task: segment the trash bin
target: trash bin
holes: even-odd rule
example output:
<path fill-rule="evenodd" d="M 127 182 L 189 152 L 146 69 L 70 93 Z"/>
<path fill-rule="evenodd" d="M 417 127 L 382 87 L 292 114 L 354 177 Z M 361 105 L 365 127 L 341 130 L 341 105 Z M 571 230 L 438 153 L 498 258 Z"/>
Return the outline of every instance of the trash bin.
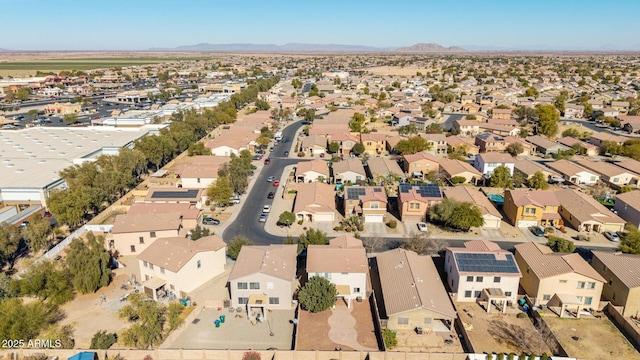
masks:
<path fill-rule="evenodd" d="M 225 317 L 226 319 L 225 315 L 220 315 L 220 323 L 225 323 Z"/>
<path fill-rule="evenodd" d="M 217 318 L 214 322 L 216 328 L 219 328 L 220 326 L 220 320 L 217 320 Z"/>
<path fill-rule="evenodd" d="M 423 333 L 423 328 L 421 327 L 416 327 L 416 329 L 415 329 L 417 334 L 420 335 L 424 334 Z"/>

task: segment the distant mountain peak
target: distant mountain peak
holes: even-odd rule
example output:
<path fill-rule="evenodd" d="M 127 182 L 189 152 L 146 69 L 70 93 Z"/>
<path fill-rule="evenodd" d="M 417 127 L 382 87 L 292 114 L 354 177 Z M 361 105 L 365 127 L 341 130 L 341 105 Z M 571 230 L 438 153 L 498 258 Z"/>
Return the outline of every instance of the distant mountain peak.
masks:
<path fill-rule="evenodd" d="M 414 53 L 435 53 L 458 52 L 462 52 L 467 51 L 460 47 L 454 46 L 448 47 L 444 47 L 438 44 L 434 43 L 418 43 L 411 46 L 398 48 L 399 49 L 394 50 L 395 52 Z"/>

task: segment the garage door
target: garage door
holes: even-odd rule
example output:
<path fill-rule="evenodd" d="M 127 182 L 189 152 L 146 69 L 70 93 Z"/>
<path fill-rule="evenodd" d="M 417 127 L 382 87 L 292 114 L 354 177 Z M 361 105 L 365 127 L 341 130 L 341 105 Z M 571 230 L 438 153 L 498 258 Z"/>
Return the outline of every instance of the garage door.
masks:
<path fill-rule="evenodd" d="M 314 214 L 313 217 L 313 221 L 334 221 L 334 214 L 330 213 L 326 213 L 326 214 L 321 213 L 319 214 Z"/>
<path fill-rule="evenodd" d="M 517 224 L 518 227 L 524 227 L 537 226 L 538 224 L 538 222 L 534 220 L 519 220 Z"/>
<path fill-rule="evenodd" d="M 364 218 L 365 223 L 380 223 L 384 222 L 384 214 L 366 214 L 365 213 Z"/>
<path fill-rule="evenodd" d="M 484 228 L 493 228 L 491 229 L 499 228 L 500 226 L 501 220 L 499 219 L 486 219 L 485 217 L 485 223 L 483 227 Z"/>

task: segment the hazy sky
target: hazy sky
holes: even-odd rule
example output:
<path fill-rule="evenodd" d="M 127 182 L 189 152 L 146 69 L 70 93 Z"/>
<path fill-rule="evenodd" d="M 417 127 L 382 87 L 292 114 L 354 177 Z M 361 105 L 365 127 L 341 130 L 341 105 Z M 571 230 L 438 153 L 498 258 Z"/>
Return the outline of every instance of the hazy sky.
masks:
<path fill-rule="evenodd" d="M 427 0 L 405 1 L 351 0 L 270 0 L 114 0 L 110 1 L 96 0 L 75 1 L 67 0 L 0 0 L 0 48 L 15 50 L 142 50 L 154 47 L 171 47 L 201 43 L 238 43 L 281 44 L 292 42 L 300 43 L 365 45 L 381 47 L 407 46 L 420 42 L 432 42 L 447 46 L 522 49 L 564 49 L 573 50 L 640 49 L 640 0 Z"/>

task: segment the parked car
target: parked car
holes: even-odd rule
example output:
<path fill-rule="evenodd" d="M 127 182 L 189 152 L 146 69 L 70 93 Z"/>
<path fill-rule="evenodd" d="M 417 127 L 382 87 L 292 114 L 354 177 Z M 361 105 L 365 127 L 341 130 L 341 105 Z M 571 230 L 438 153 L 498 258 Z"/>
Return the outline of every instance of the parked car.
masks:
<path fill-rule="evenodd" d="M 419 231 L 423 232 L 427 232 L 427 224 L 423 222 L 418 222 L 417 225 Z"/>
<path fill-rule="evenodd" d="M 275 176 L 269 176 L 267 179 L 268 182 L 273 182 L 275 180 Z"/>
<path fill-rule="evenodd" d="M 268 158 L 264 160 L 264 164 L 267 165 L 271 164 L 270 163 L 270 159 Z"/>
<path fill-rule="evenodd" d="M 284 154 L 284 156 L 289 156 L 289 151 L 285 151 Z"/>
<path fill-rule="evenodd" d="M 270 199 L 274 199 L 275 194 L 273 193 L 275 192 L 269 192 L 267 198 Z"/>
<path fill-rule="evenodd" d="M 272 145 L 269 149 L 269 152 L 273 152 L 274 151 L 274 147 Z"/>
<path fill-rule="evenodd" d="M 271 205 L 264 205 L 262 211 L 264 213 L 269 213 L 271 209 Z"/>
<path fill-rule="evenodd" d="M 609 231 L 607 231 L 603 233 L 605 237 L 611 241 L 615 242 L 619 242 L 620 240 L 620 239 L 617 233 Z"/>
<path fill-rule="evenodd" d="M 275 187 L 279 186 L 280 182 L 277 180 L 276 179 L 273 183 L 274 188 Z"/>
<path fill-rule="evenodd" d="M 220 224 L 220 220 L 213 218 L 209 217 L 205 217 L 204 219 L 203 217 L 202 223 L 206 225 L 218 225 Z"/>
<path fill-rule="evenodd" d="M 259 217 L 259 222 L 266 222 L 267 214 L 265 213 L 261 213 Z"/>
<path fill-rule="evenodd" d="M 255 155 L 253 156 L 253 160 L 259 160 L 263 157 L 262 156 L 257 154 L 258 155 Z"/>
<path fill-rule="evenodd" d="M 538 226 L 531 226 L 533 227 L 529 227 L 529 229 L 531 232 L 533 234 L 538 237 L 543 237 L 545 234 L 543 230 L 543 229 Z"/>

